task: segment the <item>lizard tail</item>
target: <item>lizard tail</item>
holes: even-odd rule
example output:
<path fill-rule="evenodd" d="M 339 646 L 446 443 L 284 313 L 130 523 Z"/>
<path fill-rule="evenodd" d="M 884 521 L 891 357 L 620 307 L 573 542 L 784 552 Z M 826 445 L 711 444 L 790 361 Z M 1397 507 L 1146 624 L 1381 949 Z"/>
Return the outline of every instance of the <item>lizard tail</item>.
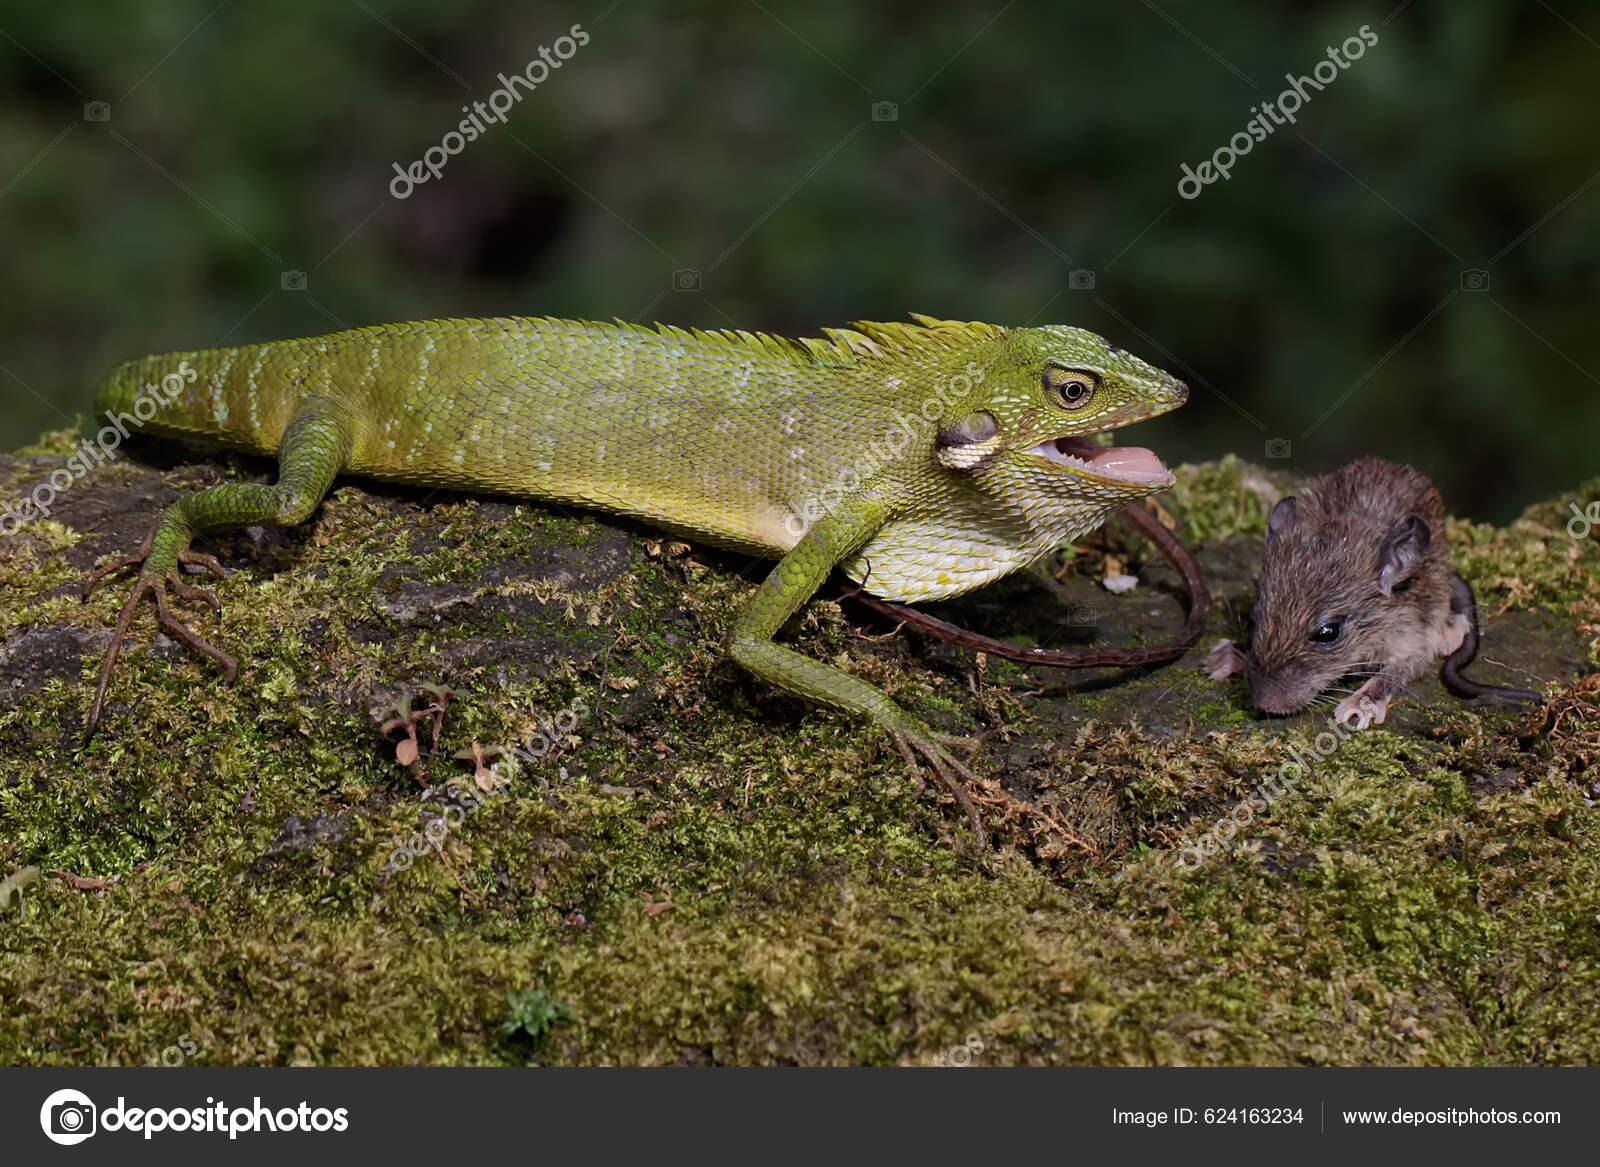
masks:
<path fill-rule="evenodd" d="M 95 396 L 96 417 L 90 426 L 105 435 L 105 428 L 116 430 L 123 438 L 134 432 L 215 441 L 261 453 L 274 453 L 286 419 L 279 416 L 290 403 L 286 395 L 257 391 L 254 373 L 261 369 L 269 344 L 225 349 L 200 350 L 143 356 L 120 364 L 100 383 Z"/>

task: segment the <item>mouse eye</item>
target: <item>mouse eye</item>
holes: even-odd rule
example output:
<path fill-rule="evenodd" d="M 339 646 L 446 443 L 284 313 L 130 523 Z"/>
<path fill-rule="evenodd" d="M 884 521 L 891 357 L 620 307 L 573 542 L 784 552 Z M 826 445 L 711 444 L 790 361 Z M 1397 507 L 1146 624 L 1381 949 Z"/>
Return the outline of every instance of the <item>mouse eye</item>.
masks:
<path fill-rule="evenodd" d="M 1045 390 L 1060 407 L 1070 410 L 1076 410 L 1085 406 L 1094 394 L 1099 380 L 1091 373 L 1050 366 L 1044 370 L 1043 381 Z"/>
<path fill-rule="evenodd" d="M 1321 644 L 1332 644 L 1339 639 L 1343 631 L 1343 622 L 1339 620 L 1333 620 L 1322 624 L 1313 631 L 1309 638 L 1312 643 Z"/>

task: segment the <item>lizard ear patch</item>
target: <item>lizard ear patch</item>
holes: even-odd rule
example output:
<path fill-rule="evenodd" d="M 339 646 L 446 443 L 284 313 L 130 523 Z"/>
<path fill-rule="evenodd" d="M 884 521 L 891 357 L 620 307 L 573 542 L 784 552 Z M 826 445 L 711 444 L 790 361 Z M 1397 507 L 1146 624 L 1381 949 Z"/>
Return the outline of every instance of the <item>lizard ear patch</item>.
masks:
<path fill-rule="evenodd" d="M 979 411 L 964 417 L 939 431 L 936 440 L 936 459 L 947 468 L 970 471 L 977 469 L 997 452 L 1002 444 L 997 419 L 987 411 Z"/>
<path fill-rule="evenodd" d="M 994 437 L 998 429 L 998 424 L 994 416 L 986 410 L 967 415 L 956 422 L 941 429 L 937 439 L 938 447 L 943 448 L 985 442 Z"/>

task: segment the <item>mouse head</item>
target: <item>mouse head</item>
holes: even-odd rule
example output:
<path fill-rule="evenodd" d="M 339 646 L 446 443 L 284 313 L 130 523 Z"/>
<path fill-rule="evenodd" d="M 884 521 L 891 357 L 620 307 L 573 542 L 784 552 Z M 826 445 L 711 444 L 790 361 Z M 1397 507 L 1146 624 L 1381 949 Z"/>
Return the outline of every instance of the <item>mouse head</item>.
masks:
<path fill-rule="evenodd" d="M 1421 629 L 1421 616 L 1409 593 L 1433 540 L 1428 522 L 1413 513 L 1387 531 L 1356 515 L 1302 517 L 1300 505 L 1293 496 L 1282 499 L 1271 512 L 1257 603 L 1251 617 L 1249 681 L 1255 706 L 1265 712 L 1283 714 L 1300 710 L 1346 675 L 1377 673 L 1394 654 L 1396 642 Z"/>

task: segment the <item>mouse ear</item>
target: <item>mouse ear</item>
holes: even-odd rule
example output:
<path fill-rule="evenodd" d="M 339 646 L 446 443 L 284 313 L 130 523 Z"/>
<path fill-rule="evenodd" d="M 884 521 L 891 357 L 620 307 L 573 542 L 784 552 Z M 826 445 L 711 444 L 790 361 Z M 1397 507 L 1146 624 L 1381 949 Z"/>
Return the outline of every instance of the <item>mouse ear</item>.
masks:
<path fill-rule="evenodd" d="M 1385 538 L 1379 547 L 1378 564 L 1379 568 L 1378 585 L 1380 593 L 1385 596 L 1390 595 L 1395 587 L 1406 579 L 1431 545 L 1431 528 L 1420 516 L 1413 514 L 1398 524 Z"/>
<path fill-rule="evenodd" d="M 1268 521 L 1268 539 L 1273 538 L 1294 525 L 1297 515 L 1295 496 L 1285 496 L 1274 507 L 1270 513 Z"/>

